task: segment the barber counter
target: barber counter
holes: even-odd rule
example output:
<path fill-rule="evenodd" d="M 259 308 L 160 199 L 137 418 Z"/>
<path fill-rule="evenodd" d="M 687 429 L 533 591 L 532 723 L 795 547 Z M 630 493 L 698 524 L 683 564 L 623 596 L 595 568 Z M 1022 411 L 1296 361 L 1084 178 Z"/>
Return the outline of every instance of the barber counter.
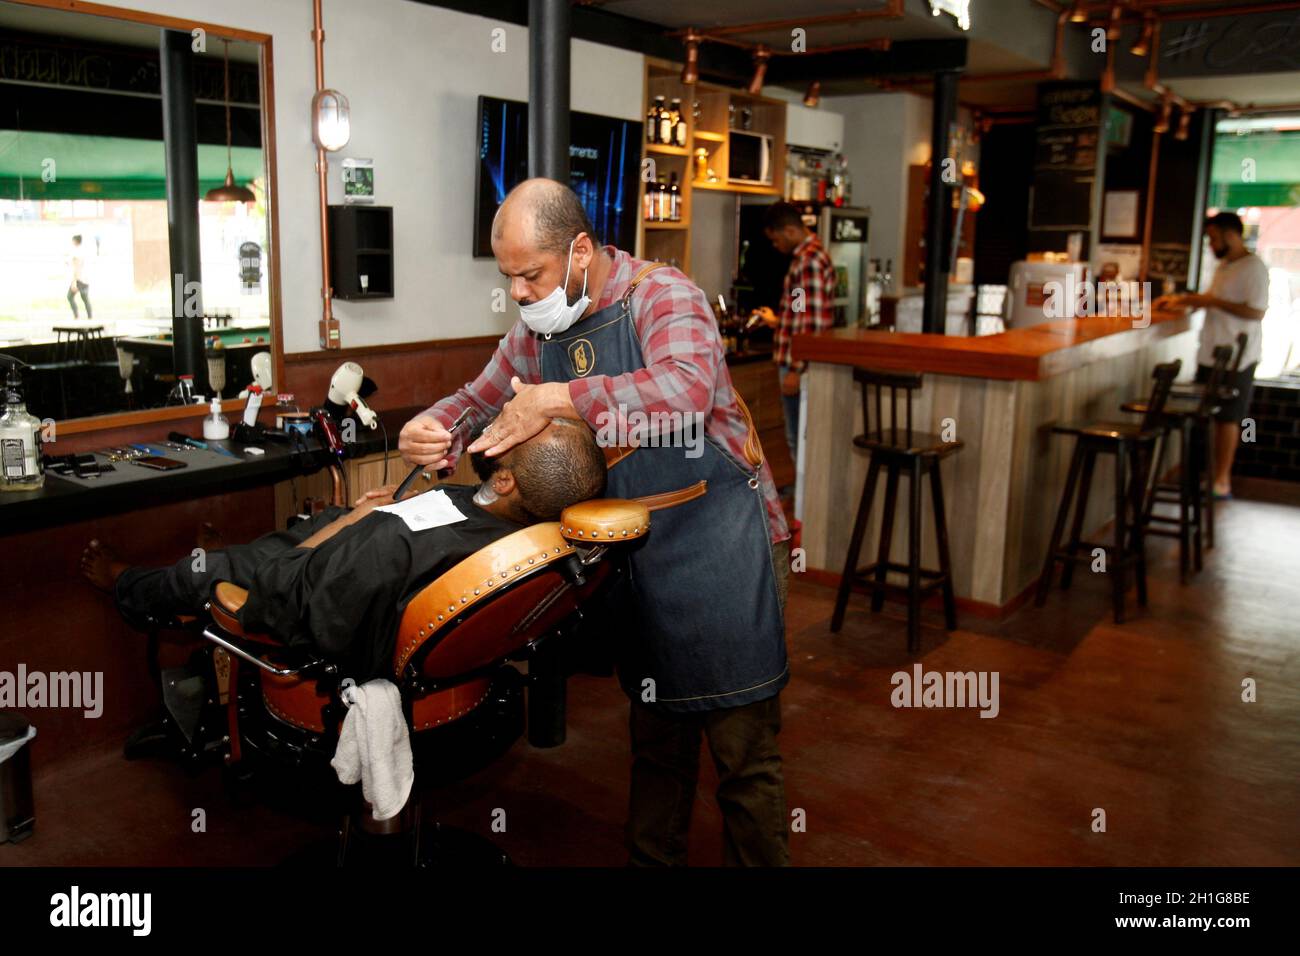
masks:
<path fill-rule="evenodd" d="M 186 462 L 186 468 L 163 473 L 119 461 L 101 478 L 80 479 L 49 474 L 41 491 L 0 494 L 0 602 L 6 622 L 0 633 L 0 670 L 14 672 L 21 663 L 26 672 L 96 674 L 103 692 L 98 715 L 88 719 L 80 709 L 45 706 L 25 711 L 39 730 L 33 756 L 37 774 L 70 757 L 97 751 L 119 760 L 124 739 L 158 709 L 157 693 L 146 665 L 144 637 L 123 622 L 110 597 L 93 589 L 78 573 L 79 556 L 92 537 L 110 545 L 128 564 L 164 565 L 194 551 L 200 526 L 210 522 L 229 543 L 246 541 L 281 527 L 311 499 L 328 503 L 334 483 L 314 441 L 309 442 L 311 456 L 294 456 L 287 446 L 263 441 L 264 455 L 247 455 L 236 440 L 209 443 L 231 452 L 168 449 L 161 443 L 172 430 L 199 435 L 198 419 L 180 423 L 162 422 L 133 439 Z M 385 482 L 384 432 L 358 428 L 342 470 L 352 499 Z M 418 408 L 380 412 L 390 443 L 386 480 L 398 482 L 407 470 L 396 452 L 397 435 Z M 61 450 L 94 453 L 97 460 L 108 462 L 98 449 L 116 444 L 91 434 L 60 438 Z M 160 650 L 164 664 L 184 659 L 190 648 L 164 639 Z"/>

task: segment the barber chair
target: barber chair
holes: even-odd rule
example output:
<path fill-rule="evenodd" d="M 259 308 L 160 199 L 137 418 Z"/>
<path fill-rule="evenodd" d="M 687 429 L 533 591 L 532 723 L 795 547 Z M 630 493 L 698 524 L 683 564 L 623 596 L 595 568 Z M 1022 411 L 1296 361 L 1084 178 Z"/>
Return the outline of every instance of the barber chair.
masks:
<path fill-rule="evenodd" d="M 431 833 L 421 833 L 421 792 L 440 779 L 465 775 L 498 758 L 523 732 L 524 692 L 527 688 L 530 742 L 551 747 L 563 740 L 563 715 L 556 719 L 555 691 L 563 708 L 563 645 L 581 617 L 583 606 L 613 580 L 616 551 L 648 533 L 649 511 L 661 503 L 600 498 L 567 508 L 558 522 L 539 523 L 508 535 L 454 566 L 408 601 L 401 618 L 389 678 L 399 688 L 414 755 L 416 781 L 406 807 L 393 819 L 377 821 L 360 795 L 361 786 L 343 788 L 330 766 L 346 709 L 339 692 L 346 675 L 340 665 L 243 629 L 237 617 L 248 592 L 228 582 L 217 583 L 198 630 L 211 646 L 215 674 L 228 670 L 224 706 L 211 694 L 198 724 L 223 728 L 216 740 L 229 771 L 242 782 L 264 768 L 296 777 L 295 794 L 331 794 L 331 811 L 344 817 L 335 859 L 341 866 L 379 862 L 425 865 L 440 863 L 508 862 L 488 841 L 436 825 Z M 191 750 L 212 747 L 212 735 Z M 303 773 L 322 786 L 304 785 Z M 512 665 L 527 662 L 527 676 Z"/>

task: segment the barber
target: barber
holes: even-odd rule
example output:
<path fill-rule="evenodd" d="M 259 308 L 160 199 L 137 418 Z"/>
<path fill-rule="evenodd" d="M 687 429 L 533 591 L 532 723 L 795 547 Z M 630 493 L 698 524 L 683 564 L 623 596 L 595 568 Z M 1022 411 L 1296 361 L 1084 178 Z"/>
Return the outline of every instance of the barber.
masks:
<path fill-rule="evenodd" d="M 684 864 L 702 734 L 719 771 L 718 803 L 724 819 L 724 856 L 729 865 L 786 865 L 789 859 L 782 763 L 775 739 L 780 729 L 779 693 L 788 680 L 783 614 L 789 569 L 789 534 L 773 481 L 733 387 L 715 320 L 703 292 L 680 271 L 637 260 L 613 246 L 599 246 L 581 202 L 566 185 L 534 178 L 513 189 L 498 211 L 492 226 L 492 250 L 521 314 L 479 377 L 405 425 L 398 446 L 407 463 L 451 468 L 462 450 L 464 429 L 450 436 L 447 426 L 467 407 L 480 422 L 501 411 L 495 423 L 466 450 L 496 456 L 540 431 L 553 416 L 581 418 L 601 435 L 622 434 L 638 421 L 684 421 L 684 434 L 648 433 L 609 473 L 608 494 L 626 498 L 677 491 L 706 481 L 705 495 L 653 513 L 651 535 L 629 554 L 628 604 L 620 608 L 624 632 L 616 633 L 619 681 L 631 701 L 630 728 L 633 759 L 626 838 L 632 864 Z"/>

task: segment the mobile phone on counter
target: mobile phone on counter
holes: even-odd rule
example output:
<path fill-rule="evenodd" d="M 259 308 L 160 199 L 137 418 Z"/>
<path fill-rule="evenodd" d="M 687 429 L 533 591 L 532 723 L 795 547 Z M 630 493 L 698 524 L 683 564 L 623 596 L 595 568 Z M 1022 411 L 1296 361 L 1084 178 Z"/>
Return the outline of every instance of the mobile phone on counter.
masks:
<path fill-rule="evenodd" d="M 144 456 L 134 460 L 134 464 L 155 470 L 166 471 L 174 470 L 186 467 L 187 463 L 173 459 L 157 456 Z"/>

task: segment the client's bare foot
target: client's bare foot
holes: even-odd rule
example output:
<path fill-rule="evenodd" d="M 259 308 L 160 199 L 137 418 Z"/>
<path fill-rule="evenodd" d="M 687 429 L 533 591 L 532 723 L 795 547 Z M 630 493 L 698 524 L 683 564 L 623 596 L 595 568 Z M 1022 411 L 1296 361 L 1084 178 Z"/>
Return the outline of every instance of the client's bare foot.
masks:
<path fill-rule="evenodd" d="M 118 577 L 129 565 L 120 561 L 112 550 L 93 538 L 82 554 L 79 565 L 80 572 L 93 586 L 100 590 L 111 593 Z"/>
<path fill-rule="evenodd" d="M 206 551 L 223 550 L 225 546 L 225 540 L 223 535 L 215 526 L 208 522 L 202 523 L 196 536 L 196 546 Z"/>

